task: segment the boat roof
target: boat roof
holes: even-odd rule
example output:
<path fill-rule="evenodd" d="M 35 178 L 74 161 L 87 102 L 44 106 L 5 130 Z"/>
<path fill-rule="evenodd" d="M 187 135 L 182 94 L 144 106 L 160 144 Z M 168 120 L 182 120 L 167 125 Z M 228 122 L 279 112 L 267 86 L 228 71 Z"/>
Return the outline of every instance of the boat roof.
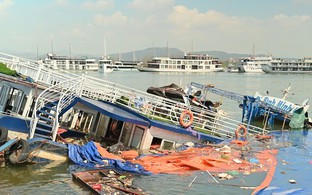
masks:
<path fill-rule="evenodd" d="M 78 99 L 78 103 L 79 102 L 106 115 L 110 117 L 121 121 L 133 123 L 138 125 L 149 126 L 150 126 L 150 124 L 147 118 L 143 116 L 142 116 L 135 112 L 127 108 L 120 105 L 105 101 L 99 101 L 83 97 L 82 97 Z"/>

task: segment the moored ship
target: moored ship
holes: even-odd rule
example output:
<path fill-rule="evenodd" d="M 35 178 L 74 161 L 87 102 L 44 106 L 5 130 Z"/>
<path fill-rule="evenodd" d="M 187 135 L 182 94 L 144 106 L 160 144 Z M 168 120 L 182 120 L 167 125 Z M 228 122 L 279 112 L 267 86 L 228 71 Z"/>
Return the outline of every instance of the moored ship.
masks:
<path fill-rule="evenodd" d="M 46 57 L 42 61 L 45 67 L 52 69 L 71 70 L 83 70 L 94 71 L 98 70 L 99 67 L 98 64 L 95 59 L 85 58 L 74 58 L 67 56 L 62 56 L 50 53 L 48 53 Z"/>
<path fill-rule="evenodd" d="M 264 72 L 269 73 L 312 73 L 312 57 L 308 58 L 306 58 L 295 60 L 290 60 L 278 58 L 273 58 L 270 64 L 263 64 L 261 67 Z"/>
<path fill-rule="evenodd" d="M 245 57 L 241 58 L 240 62 L 237 67 L 238 67 L 238 72 L 243 73 L 263 73 L 262 66 L 263 65 L 271 64 L 270 63 L 272 58 L 270 57 Z"/>
<path fill-rule="evenodd" d="M 141 66 L 137 67 L 138 70 L 144 72 L 219 72 L 223 71 L 222 64 L 219 60 L 218 58 L 215 58 L 206 54 L 185 54 L 183 58 L 179 58 L 159 57 L 155 57 L 151 60 L 147 62 L 146 66 Z"/>

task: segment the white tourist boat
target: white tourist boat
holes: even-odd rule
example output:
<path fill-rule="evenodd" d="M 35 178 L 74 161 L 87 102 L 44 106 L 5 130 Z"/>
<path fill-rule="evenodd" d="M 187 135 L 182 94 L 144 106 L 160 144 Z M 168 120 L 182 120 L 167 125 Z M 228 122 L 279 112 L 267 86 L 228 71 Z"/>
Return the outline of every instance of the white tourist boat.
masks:
<path fill-rule="evenodd" d="M 295 60 L 290 60 L 278 58 L 273 58 L 270 64 L 263 64 L 261 67 L 264 72 L 269 73 L 312 73 L 312 58 L 306 58 Z"/>
<path fill-rule="evenodd" d="M 112 60 L 105 56 L 100 59 L 98 65 L 99 63 L 99 67 L 98 71 L 102 73 L 110 73 L 114 71 L 113 67 L 112 69 L 113 62 Z"/>
<path fill-rule="evenodd" d="M 270 64 L 272 57 L 244 57 L 242 58 L 241 58 L 240 62 L 237 66 L 240 73 L 263 73 L 261 66 L 264 65 Z"/>
<path fill-rule="evenodd" d="M 46 58 L 40 61 L 44 64 L 44 66 L 48 68 L 58 70 L 56 69 L 67 70 L 78 70 L 95 71 L 99 69 L 98 63 L 97 63 L 95 59 L 85 58 L 74 58 L 67 56 L 62 56 L 50 53 L 48 53 L 46 57 Z"/>
<path fill-rule="evenodd" d="M 107 66 L 110 68 L 111 68 L 116 71 L 133 71 L 133 70 L 137 71 L 137 67 L 143 64 L 141 63 L 143 62 L 137 61 L 113 61 L 111 65 Z"/>
<path fill-rule="evenodd" d="M 206 54 L 185 54 L 183 58 L 156 57 L 152 59 L 153 60 L 147 62 L 146 66 L 140 66 L 139 65 L 138 70 L 144 72 L 219 72 L 223 71 L 222 64 L 218 59 L 213 57 Z"/>

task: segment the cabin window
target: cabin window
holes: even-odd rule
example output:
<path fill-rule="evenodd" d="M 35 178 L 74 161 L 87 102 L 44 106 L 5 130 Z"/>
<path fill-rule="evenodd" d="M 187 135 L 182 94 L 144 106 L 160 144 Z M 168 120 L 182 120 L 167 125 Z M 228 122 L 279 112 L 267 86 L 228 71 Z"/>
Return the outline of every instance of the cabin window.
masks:
<path fill-rule="evenodd" d="M 159 69 L 160 65 L 159 67 L 159 64 L 149 64 L 148 67 L 150 68 L 154 68 Z M 163 67 L 164 66 L 160 67 L 163 68 Z"/>
<path fill-rule="evenodd" d="M 16 112 L 18 111 L 18 107 L 21 100 L 21 98 L 23 94 L 23 92 L 15 88 L 10 88 L 10 89 L 7 102 L 5 106 L 5 108 L 4 112 L 8 112 L 8 111 L 12 112 Z"/>
<path fill-rule="evenodd" d="M 170 150 L 174 148 L 174 142 L 167 140 L 163 140 L 160 148 L 164 150 Z"/>
<path fill-rule="evenodd" d="M 32 103 L 30 108 L 28 112 L 28 117 L 32 117 L 33 111 L 35 106 L 36 100 L 34 97 L 32 100 Z"/>
<path fill-rule="evenodd" d="M 75 125 L 75 129 L 88 133 L 89 133 L 91 127 L 92 121 L 93 123 L 94 114 L 88 113 L 83 111 L 79 111 L 78 118 Z"/>
<path fill-rule="evenodd" d="M 129 144 L 129 141 L 131 136 L 133 125 L 132 123 L 126 122 L 124 124 L 124 128 L 123 128 L 121 137 L 120 138 L 120 142 L 121 142 L 126 146 L 130 145 Z"/>
<path fill-rule="evenodd" d="M 10 87 L 6 85 L 2 85 L 1 89 L 0 100 L 0 105 L 1 107 L 5 107 L 6 101 L 7 103 L 7 98 Z"/>
<path fill-rule="evenodd" d="M 112 118 L 109 123 L 108 127 L 108 131 L 106 133 L 105 137 L 109 138 L 113 140 L 114 140 L 115 143 L 117 143 L 120 135 L 123 124 L 123 122 Z"/>
<path fill-rule="evenodd" d="M 22 115 L 24 111 L 25 106 L 27 101 L 27 97 L 24 93 L 21 101 L 20 108 L 18 114 Z"/>
<path fill-rule="evenodd" d="M 151 147 L 149 148 L 154 149 L 160 149 L 160 147 L 162 143 L 162 139 L 161 138 L 153 137 L 152 144 L 151 142 Z"/>
<path fill-rule="evenodd" d="M 143 137 L 144 131 L 144 129 L 140 127 L 136 126 L 130 146 L 134 148 L 140 148 L 141 141 Z"/>

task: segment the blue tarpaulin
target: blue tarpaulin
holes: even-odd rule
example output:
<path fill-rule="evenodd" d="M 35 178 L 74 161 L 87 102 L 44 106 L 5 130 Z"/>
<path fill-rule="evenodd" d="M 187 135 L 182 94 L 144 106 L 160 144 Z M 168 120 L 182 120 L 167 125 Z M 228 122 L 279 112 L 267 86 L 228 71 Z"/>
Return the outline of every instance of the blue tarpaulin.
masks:
<path fill-rule="evenodd" d="M 81 146 L 72 144 L 68 144 L 68 155 L 69 157 L 73 162 L 82 166 L 90 167 L 95 168 L 112 167 L 120 170 L 125 171 L 141 174 L 152 174 L 144 169 L 141 165 L 132 163 L 127 161 L 124 162 L 120 160 L 111 159 L 103 157 L 101 155 L 98 151 L 96 146 L 93 142 L 89 142 L 85 145 Z"/>

